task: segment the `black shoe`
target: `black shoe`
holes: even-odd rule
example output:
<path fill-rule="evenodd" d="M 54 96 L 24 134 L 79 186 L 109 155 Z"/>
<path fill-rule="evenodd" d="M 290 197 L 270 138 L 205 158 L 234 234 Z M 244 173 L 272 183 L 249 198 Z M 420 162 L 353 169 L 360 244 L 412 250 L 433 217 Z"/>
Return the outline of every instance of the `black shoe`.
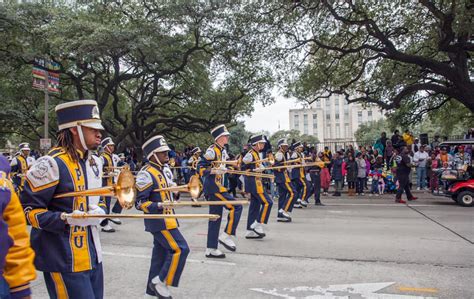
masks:
<path fill-rule="evenodd" d="M 320 206 L 326 206 L 324 204 L 320 202 L 316 202 L 315 205 Z"/>

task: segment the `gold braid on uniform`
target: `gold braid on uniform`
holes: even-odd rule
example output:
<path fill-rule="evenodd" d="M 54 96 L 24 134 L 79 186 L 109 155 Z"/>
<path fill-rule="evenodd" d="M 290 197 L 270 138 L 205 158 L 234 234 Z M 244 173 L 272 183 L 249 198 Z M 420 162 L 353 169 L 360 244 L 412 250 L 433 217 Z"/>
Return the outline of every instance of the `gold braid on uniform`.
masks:
<path fill-rule="evenodd" d="M 75 146 L 74 145 L 72 132 L 68 129 L 63 129 L 58 132 L 57 139 L 57 146 L 60 147 L 64 148 L 68 154 L 72 159 L 72 160 L 77 162 L 79 160 L 79 156 Z"/>

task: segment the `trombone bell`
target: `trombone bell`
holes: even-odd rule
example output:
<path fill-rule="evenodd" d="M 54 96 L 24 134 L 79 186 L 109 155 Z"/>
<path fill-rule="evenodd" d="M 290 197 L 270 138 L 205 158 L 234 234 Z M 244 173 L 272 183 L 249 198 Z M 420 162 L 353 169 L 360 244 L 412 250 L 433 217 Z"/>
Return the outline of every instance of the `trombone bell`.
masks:
<path fill-rule="evenodd" d="M 74 197 L 85 196 L 107 196 L 116 197 L 119 203 L 122 207 L 126 209 L 130 209 L 134 204 L 136 195 L 135 184 L 135 179 L 133 175 L 128 166 L 125 166 L 119 174 L 117 184 L 110 186 L 79 191 L 68 192 L 60 194 L 55 195 L 54 198 Z"/>
<path fill-rule="evenodd" d="M 200 191 L 200 187 L 199 178 L 196 176 L 192 176 L 188 184 L 179 186 L 175 186 L 163 188 L 154 189 L 153 191 L 156 192 L 168 191 L 173 192 L 186 192 L 190 193 L 192 199 L 193 198 L 194 199 L 199 197 Z"/>

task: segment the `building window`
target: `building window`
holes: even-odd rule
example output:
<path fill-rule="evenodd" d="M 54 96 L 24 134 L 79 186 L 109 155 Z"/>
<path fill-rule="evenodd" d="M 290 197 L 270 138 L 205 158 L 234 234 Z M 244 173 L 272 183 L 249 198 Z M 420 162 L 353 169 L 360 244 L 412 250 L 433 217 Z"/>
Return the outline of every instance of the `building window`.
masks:
<path fill-rule="evenodd" d="M 331 120 L 331 116 L 329 112 L 327 112 L 326 115 L 326 120 L 329 121 Z"/>
<path fill-rule="evenodd" d="M 338 122 L 336 125 L 336 138 L 341 138 L 340 125 Z"/>
<path fill-rule="evenodd" d="M 339 116 L 340 118 L 339 113 L 337 110 L 335 114 L 335 119 L 338 120 L 339 120 Z"/>
<path fill-rule="evenodd" d="M 309 134 L 308 131 L 308 124 L 306 124 L 308 123 L 304 124 L 304 132 L 303 133 L 307 135 Z"/>
<path fill-rule="evenodd" d="M 368 121 L 372 121 L 373 120 L 372 111 L 370 111 L 372 110 L 368 111 Z"/>
<path fill-rule="evenodd" d="M 316 108 L 321 108 L 321 100 L 318 100 L 316 103 Z"/>
<path fill-rule="evenodd" d="M 299 129 L 299 116 L 300 115 L 296 114 L 294 116 L 294 125 L 295 129 Z"/>
<path fill-rule="evenodd" d="M 331 138 L 331 128 L 330 124 L 327 124 L 326 129 L 326 136 L 327 138 Z"/>
<path fill-rule="evenodd" d="M 305 114 L 303 116 L 303 122 L 304 124 L 308 124 L 308 116 L 309 115 Z"/>
<path fill-rule="evenodd" d="M 345 123 L 344 132 L 345 130 L 345 138 L 349 138 L 353 136 L 350 136 L 349 127 L 349 123 Z"/>
<path fill-rule="evenodd" d="M 328 98 L 325 100 L 325 104 L 328 109 L 331 105 L 330 98 Z"/>
<path fill-rule="evenodd" d="M 313 114 L 313 129 L 317 129 L 317 114 Z"/>
<path fill-rule="evenodd" d="M 362 122 L 362 111 L 358 111 L 358 123 L 361 124 Z"/>

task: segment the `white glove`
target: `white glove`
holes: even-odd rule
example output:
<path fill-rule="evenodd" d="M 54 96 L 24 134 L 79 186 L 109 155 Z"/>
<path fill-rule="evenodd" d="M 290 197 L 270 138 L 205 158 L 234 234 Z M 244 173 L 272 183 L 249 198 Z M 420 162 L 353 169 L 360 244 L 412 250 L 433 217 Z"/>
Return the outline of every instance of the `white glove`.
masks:
<path fill-rule="evenodd" d="M 221 168 L 216 168 L 218 169 L 213 169 L 211 172 L 211 174 L 220 175 L 225 174 L 226 170 L 225 172 L 225 169 Z"/>
<path fill-rule="evenodd" d="M 106 215 L 105 211 L 103 209 L 96 205 L 89 205 L 89 209 L 87 213 L 87 214 L 92 215 Z M 104 219 L 105 218 L 86 218 L 91 226 L 96 226 L 100 224 Z"/>
<path fill-rule="evenodd" d="M 255 168 L 254 171 L 257 172 L 262 172 L 267 168 L 263 165 L 259 165 L 259 167 Z"/>
<path fill-rule="evenodd" d="M 78 226 L 85 227 L 89 225 L 88 223 L 89 219 L 85 218 L 76 218 L 68 217 L 67 219 L 67 223 L 72 226 Z M 73 216 L 80 215 L 84 215 L 85 213 L 85 212 L 77 210 L 74 210 L 72 214 Z"/>

